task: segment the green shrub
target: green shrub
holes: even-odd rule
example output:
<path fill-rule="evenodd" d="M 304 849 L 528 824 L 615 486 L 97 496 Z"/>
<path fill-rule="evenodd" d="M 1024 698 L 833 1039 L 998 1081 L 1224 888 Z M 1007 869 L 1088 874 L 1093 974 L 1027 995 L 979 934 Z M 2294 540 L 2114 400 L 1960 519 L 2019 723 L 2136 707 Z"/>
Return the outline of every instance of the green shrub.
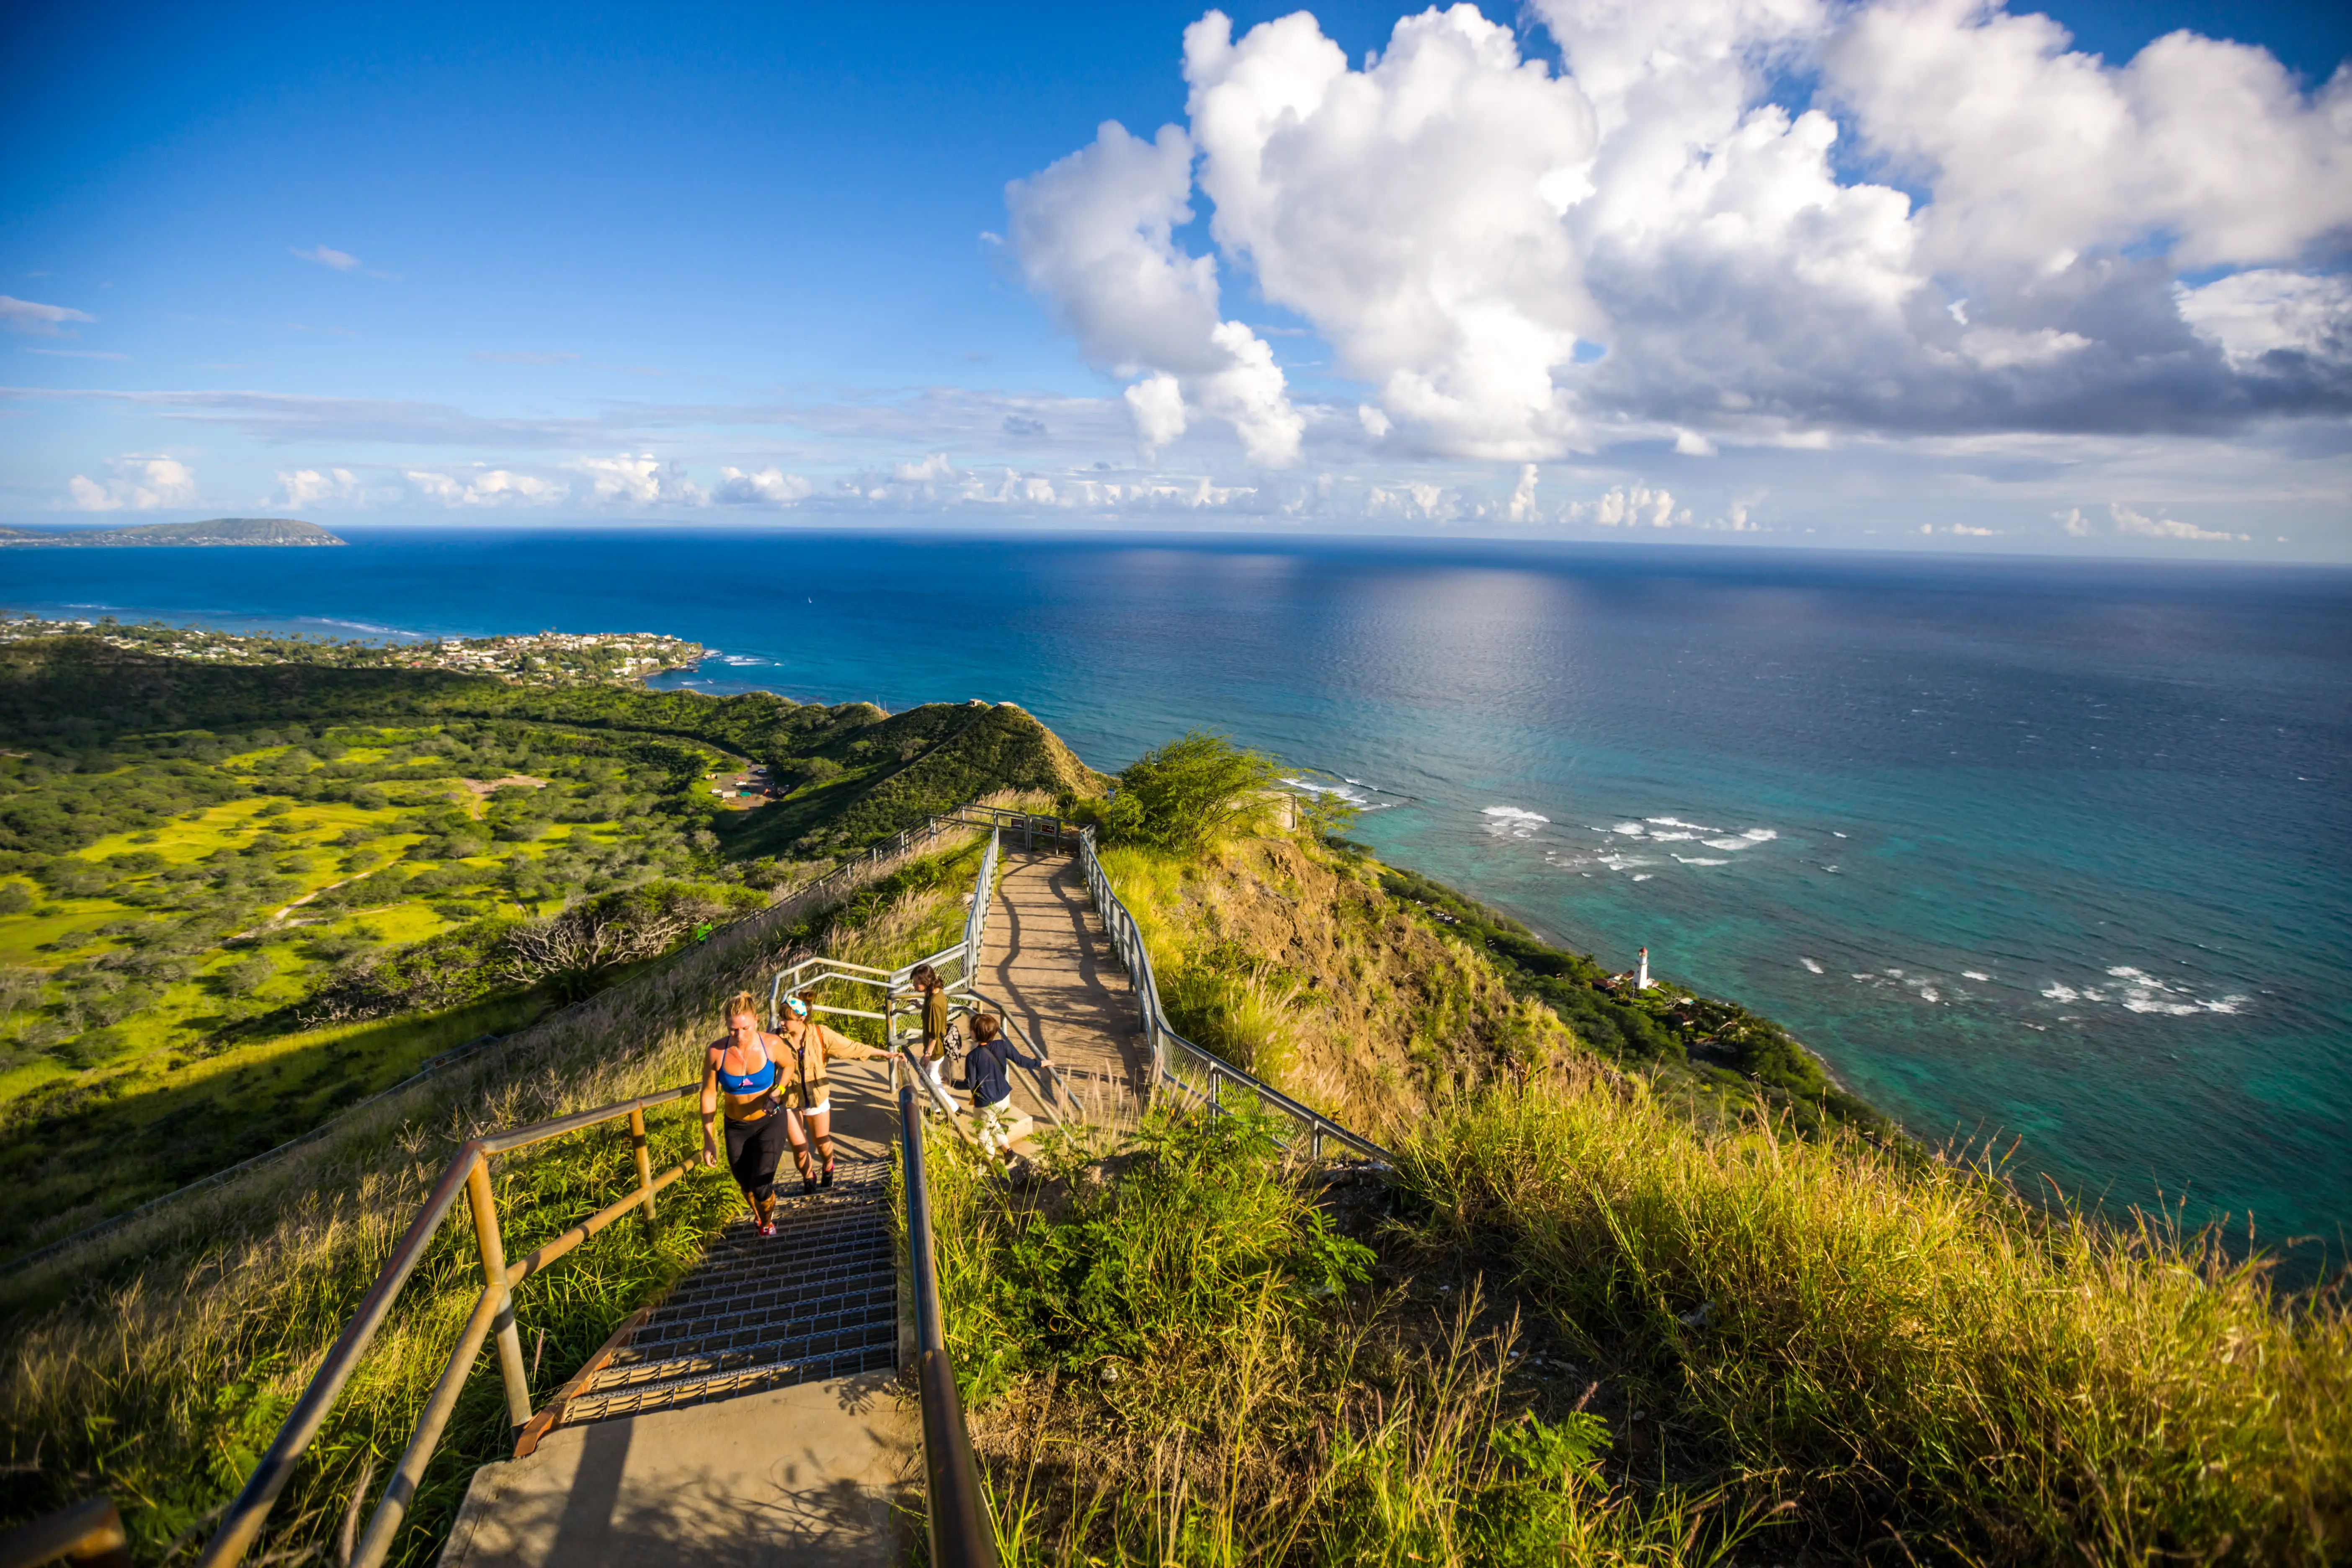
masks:
<path fill-rule="evenodd" d="M 929 1163 L 945 1321 L 975 1426 L 1002 1554 L 1007 1565 L 1320 1564 L 1704 1564 L 1718 1561 L 1754 1521 L 1715 1517 L 1675 1487 L 1613 1494 L 1597 1463 L 1610 1438 L 1601 1419 L 1577 1411 L 1538 1420 L 1505 1392 L 1510 1336 L 1475 1332 L 1477 1292 L 1399 1340 L 1396 1296 L 1363 1289 L 1372 1252 L 1333 1230 L 1308 1187 L 1283 1174 L 1264 1126 L 1246 1120 L 1153 1116 L 1130 1147 L 1104 1160 L 1074 1142 L 1047 1155 L 1058 1173 L 1045 1212 L 1012 1209 L 963 1149 L 935 1142 Z"/>
<path fill-rule="evenodd" d="M 1105 811 L 1107 834 L 1111 840 L 1190 855 L 1248 829 L 1266 817 L 1272 805 L 1266 795 L 1278 778 L 1278 766 L 1267 756 L 1238 747 L 1222 736 L 1194 731 L 1145 753 L 1118 775 L 1118 790 Z"/>

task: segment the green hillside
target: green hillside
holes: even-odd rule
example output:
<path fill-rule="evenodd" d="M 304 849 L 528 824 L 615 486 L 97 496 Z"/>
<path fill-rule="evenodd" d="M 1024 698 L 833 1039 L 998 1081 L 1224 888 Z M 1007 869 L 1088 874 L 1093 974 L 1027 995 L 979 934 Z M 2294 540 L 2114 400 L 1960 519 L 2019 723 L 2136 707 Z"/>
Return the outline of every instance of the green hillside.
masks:
<path fill-rule="evenodd" d="M 1096 779 L 1036 721 L 1013 705 L 932 704 L 893 716 L 869 704 L 799 704 L 763 693 L 728 698 L 611 685 L 545 689 L 457 672 L 298 663 L 228 666 L 156 655 L 82 635 L 0 644 L 0 1171 L 19 1194 L 0 1225 L 0 1256 L 34 1247 L 302 1132 L 334 1105 L 397 1079 L 434 1053 L 604 987 L 704 926 L 761 906 L 772 893 L 959 802 L 1006 789 L 1065 796 L 1093 792 Z M 607 924 L 621 942 L 612 962 L 559 973 L 528 958 L 529 933 L 558 920 Z M 708 780 L 751 762 L 770 769 L 771 797 L 716 796 Z"/>

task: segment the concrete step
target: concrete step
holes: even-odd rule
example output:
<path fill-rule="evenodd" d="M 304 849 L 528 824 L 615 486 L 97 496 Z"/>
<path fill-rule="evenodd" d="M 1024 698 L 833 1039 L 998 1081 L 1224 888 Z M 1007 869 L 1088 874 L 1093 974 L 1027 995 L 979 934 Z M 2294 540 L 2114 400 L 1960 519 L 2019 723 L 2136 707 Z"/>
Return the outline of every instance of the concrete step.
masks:
<path fill-rule="evenodd" d="M 837 1163 L 835 1185 L 804 1196 L 787 1184 L 777 1197 L 775 1237 L 760 1237 L 748 1215 L 730 1224 L 710 1245 L 699 1265 L 679 1281 L 564 1408 L 558 1426 L 578 1426 L 730 1398 L 811 1381 L 892 1369 L 896 1366 L 898 1326 L 896 1258 L 886 1213 L 887 1162 L 844 1158 Z"/>

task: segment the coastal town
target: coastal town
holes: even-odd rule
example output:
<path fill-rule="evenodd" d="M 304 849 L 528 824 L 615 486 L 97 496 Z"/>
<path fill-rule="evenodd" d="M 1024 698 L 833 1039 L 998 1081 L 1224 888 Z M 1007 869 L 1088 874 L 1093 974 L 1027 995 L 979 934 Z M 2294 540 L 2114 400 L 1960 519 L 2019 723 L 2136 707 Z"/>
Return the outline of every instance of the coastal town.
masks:
<path fill-rule="evenodd" d="M 377 641 L 272 633 L 241 634 L 150 621 L 127 624 L 109 616 L 91 619 L 53 619 L 20 615 L 0 617 L 0 643 L 58 636 L 89 636 L 117 648 L 228 665 L 322 664 L 339 667 L 441 669 L 494 676 L 517 684 L 548 686 L 634 683 L 667 669 L 691 668 L 707 655 L 702 644 L 649 633 L 542 633 L 487 637 Z"/>

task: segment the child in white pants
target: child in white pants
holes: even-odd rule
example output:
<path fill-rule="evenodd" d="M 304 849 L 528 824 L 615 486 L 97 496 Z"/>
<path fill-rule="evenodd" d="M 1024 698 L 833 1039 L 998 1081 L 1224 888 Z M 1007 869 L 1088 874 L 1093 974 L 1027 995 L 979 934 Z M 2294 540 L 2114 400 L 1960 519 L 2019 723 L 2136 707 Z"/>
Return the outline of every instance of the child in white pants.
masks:
<path fill-rule="evenodd" d="M 977 1014 L 971 1020 L 973 1044 L 966 1057 L 966 1079 L 971 1098 L 973 1118 L 981 1147 L 992 1153 L 1011 1154 L 1011 1130 L 1017 1117 L 1012 1103 L 1008 1063 L 1017 1062 L 1034 1070 L 1044 1067 L 1043 1059 L 1022 1053 L 1003 1036 L 1000 1020 L 989 1014 Z"/>

